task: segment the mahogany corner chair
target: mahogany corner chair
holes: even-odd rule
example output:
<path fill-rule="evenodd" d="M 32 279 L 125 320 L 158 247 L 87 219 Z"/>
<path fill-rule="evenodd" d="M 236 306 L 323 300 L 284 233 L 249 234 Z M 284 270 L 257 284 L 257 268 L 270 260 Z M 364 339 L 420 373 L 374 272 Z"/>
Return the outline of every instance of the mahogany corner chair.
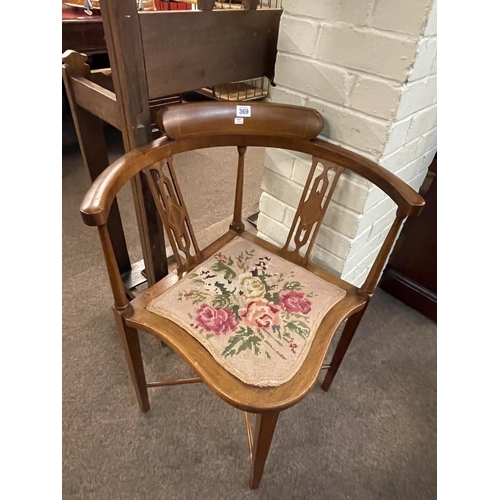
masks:
<path fill-rule="evenodd" d="M 371 298 L 382 270 L 402 223 L 406 217 L 419 215 L 424 205 L 423 198 L 395 175 L 362 156 L 316 138 L 323 126 L 323 119 L 317 111 L 310 108 L 266 103 L 252 103 L 250 117 L 236 121 L 236 104 L 211 102 L 172 106 L 158 113 L 158 124 L 165 135 L 146 146 L 129 152 L 109 166 L 94 182 L 82 202 L 81 213 L 85 224 L 98 227 L 114 299 L 114 313 L 139 405 L 143 412 L 149 411 L 148 388 L 203 381 L 215 394 L 234 407 L 244 411 L 252 460 L 250 488 L 259 486 L 279 414 L 299 402 L 313 386 L 322 368 L 328 369 L 321 388 L 328 390 Z M 339 177 L 346 170 L 353 171 L 381 188 L 398 206 L 396 218 L 363 285 L 359 289 L 309 262 L 310 252 Z M 125 292 L 108 233 L 107 220 L 117 193 L 139 172 L 145 173 L 177 263 L 177 269 L 129 302 Z M 252 146 L 280 148 L 312 155 L 312 165 L 285 245 L 279 248 L 245 231 L 242 219 L 242 201 L 245 151 Z M 183 152 L 217 146 L 237 146 L 238 159 L 233 220 L 227 233 L 202 250 L 198 246 L 173 167 L 173 156 Z M 138 330 L 148 333 L 161 340 L 182 356 L 198 376 L 190 379 L 147 382 L 144 373 Z M 330 364 L 322 364 L 333 335 L 345 320 L 345 325 Z M 253 433 L 249 413 L 257 414 Z"/>

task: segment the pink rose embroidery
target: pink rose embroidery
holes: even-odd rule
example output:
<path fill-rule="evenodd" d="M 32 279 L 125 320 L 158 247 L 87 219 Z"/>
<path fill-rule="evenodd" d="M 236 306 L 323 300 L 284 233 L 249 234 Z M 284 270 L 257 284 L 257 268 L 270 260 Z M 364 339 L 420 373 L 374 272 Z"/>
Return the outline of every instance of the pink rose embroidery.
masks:
<path fill-rule="evenodd" d="M 205 303 L 200 306 L 196 311 L 196 316 L 194 320 L 195 326 L 200 326 L 208 332 L 216 333 L 214 335 L 219 335 L 234 331 L 238 325 L 238 322 L 233 312 L 228 308 L 214 308 Z"/>
<path fill-rule="evenodd" d="M 224 255 L 220 253 L 215 256 L 215 257 L 218 261 L 224 263 L 225 265 L 228 261 L 228 258 Z"/>
<path fill-rule="evenodd" d="M 249 327 L 268 328 L 276 325 L 280 325 L 281 321 L 279 316 L 280 308 L 278 305 L 273 304 L 263 301 L 254 301 L 249 302 L 246 309 L 240 309 L 239 312 L 243 324 Z"/>
<path fill-rule="evenodd" d="M 286 312 L 291 313 L 295 313 L 308 314 L 311 309 L 311 303 L 308 299 L 304 297 L 304 293 L 293 290 L 288 291 L 282 290 L 279 294 L 280 305 Z"/>

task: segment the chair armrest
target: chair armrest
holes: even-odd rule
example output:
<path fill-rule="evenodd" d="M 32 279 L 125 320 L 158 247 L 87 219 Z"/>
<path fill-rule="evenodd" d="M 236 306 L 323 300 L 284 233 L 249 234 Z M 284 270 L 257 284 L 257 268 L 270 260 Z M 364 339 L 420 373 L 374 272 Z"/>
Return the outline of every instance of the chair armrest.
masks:
<path fill-rule="evenodd" d="M 168 155 L 168 146 L 170 141 L 164 137 L 162 137 L 143 147 L 130 151 L 107 167 L 95 180 L 85 195 L 80 207 L 80 213 L 85 224 L 91 226 L 101 226 L 106 224 L 110 209 L 114 199 L 122 187 L 144 168 L 161 159 Z"/>

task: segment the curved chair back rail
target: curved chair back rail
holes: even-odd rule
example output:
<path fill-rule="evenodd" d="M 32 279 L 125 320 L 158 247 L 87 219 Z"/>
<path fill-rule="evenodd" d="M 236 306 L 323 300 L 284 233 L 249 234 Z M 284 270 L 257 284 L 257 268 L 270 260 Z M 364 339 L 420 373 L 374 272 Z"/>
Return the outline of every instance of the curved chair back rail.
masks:
<path fill-rule="evenodd" d="M 253 103 L 247 106 L 240 103 L 231 103 L 206 102 L 187 105 L 172 106 L 158 112 L 157 119 L 157 126 L 170 138 L 175 139 L 205 135 L 237 135 L 241 136 L 256 135 L 268 135 L 272 137 L 288 137 L 309 140 L 314 139 L 321 131 L 323 127 L 323 119 L 319 112 L 311 108 L 271 103 Z"/>
<path fill-rule="evenodd" d="M 370 181 L 382 190 L 394 201 L 405 216 L 415 216 L 419 215 L 425 203 L 424 199 L 402 180 L 392 173 L 374 162 L 348 150 L 320 139 L 308 140 L 281 136 L 269 133 L 268 135 L 229 135 L 216 132 L 193 137 L 188 136 L 175 140 L 170 140 L 164 137 L 152 142 L 148 145 L 129 152 L 113 163 L 97 178 L 85 196 L 80 208 L 83 220 L 87 225 L 96 226 L 105 224 L 112 203 L 116 195 L 124 185 L 142 170 L 157 162 L 179 153 L 199 149 L 223 146 L 248 147 L 252 146 L 281 148 L 304 153 L 327 160 L 354 172 Z"/>

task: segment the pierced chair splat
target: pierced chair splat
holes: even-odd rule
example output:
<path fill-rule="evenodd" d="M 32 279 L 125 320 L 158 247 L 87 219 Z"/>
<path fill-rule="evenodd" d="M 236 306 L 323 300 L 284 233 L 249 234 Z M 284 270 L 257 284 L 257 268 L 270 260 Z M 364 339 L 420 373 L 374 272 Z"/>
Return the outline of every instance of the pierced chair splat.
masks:
<path fill-rule="evenodd" d="M 366 158 L 316 138 L 323 126 L 322 116 L 311 108 L 265 103 L 252 103 L 252 116 L 239 125 L 234 122 L 236 104 L 207 102 L 169 107 L 158 114 L 158 125 L 165 136 L 141 148 L 129 152 L 106 169 L 93 184 L 82 203 L 81 211 L 85 224 L 98 226 L 114 298 L 115 317 L 139 404 L 143 411 L 149 411 L 148 388 L 202 381 L 227 403 L 245 412 L 252 463 L 250 486 L 257 489 L 261 481 L 266 460 L 280 412 L 298 403 L 314 385 L 322 368 L 328 370 L 321 388 L 328 390 L 365 311 L 400 227 L 406 217 L 418 215 L 425 204 L 420 195 L 393 174 Z M 340 178 L 346 170 L 354 172 L 381 188 L 398 206 L 396 218 L 363 285 L 359 289 L 308 261 L 316 236 Z M 140 172 L 145 175 L 178 265 L 177 269 L 129 302 L 124 291 L 107 228 L 107 220 L 116 195 L 127 182 Z M 244 158 L 247 147 L 278 147 L 312 156 L 312 165 L 285 244 L 281 248 L 245 231 L 241 216 L 244 179 Z M 238 161 L 233 220 L 227 233 L 203 249 L 199 249 L 175 173 L 173 160 L 178 153 L 217 146 L 237 147 Z M 137 330 L 150 334 L 166 343 L 183 358 L 196 373 L 197 377 L 175 381 L 146 382 Z M 322 365 L 333 335 L 346 322 L 331 363 Z M 251 430 L 250 412 L 256 415 L 255 432 Z"/>

